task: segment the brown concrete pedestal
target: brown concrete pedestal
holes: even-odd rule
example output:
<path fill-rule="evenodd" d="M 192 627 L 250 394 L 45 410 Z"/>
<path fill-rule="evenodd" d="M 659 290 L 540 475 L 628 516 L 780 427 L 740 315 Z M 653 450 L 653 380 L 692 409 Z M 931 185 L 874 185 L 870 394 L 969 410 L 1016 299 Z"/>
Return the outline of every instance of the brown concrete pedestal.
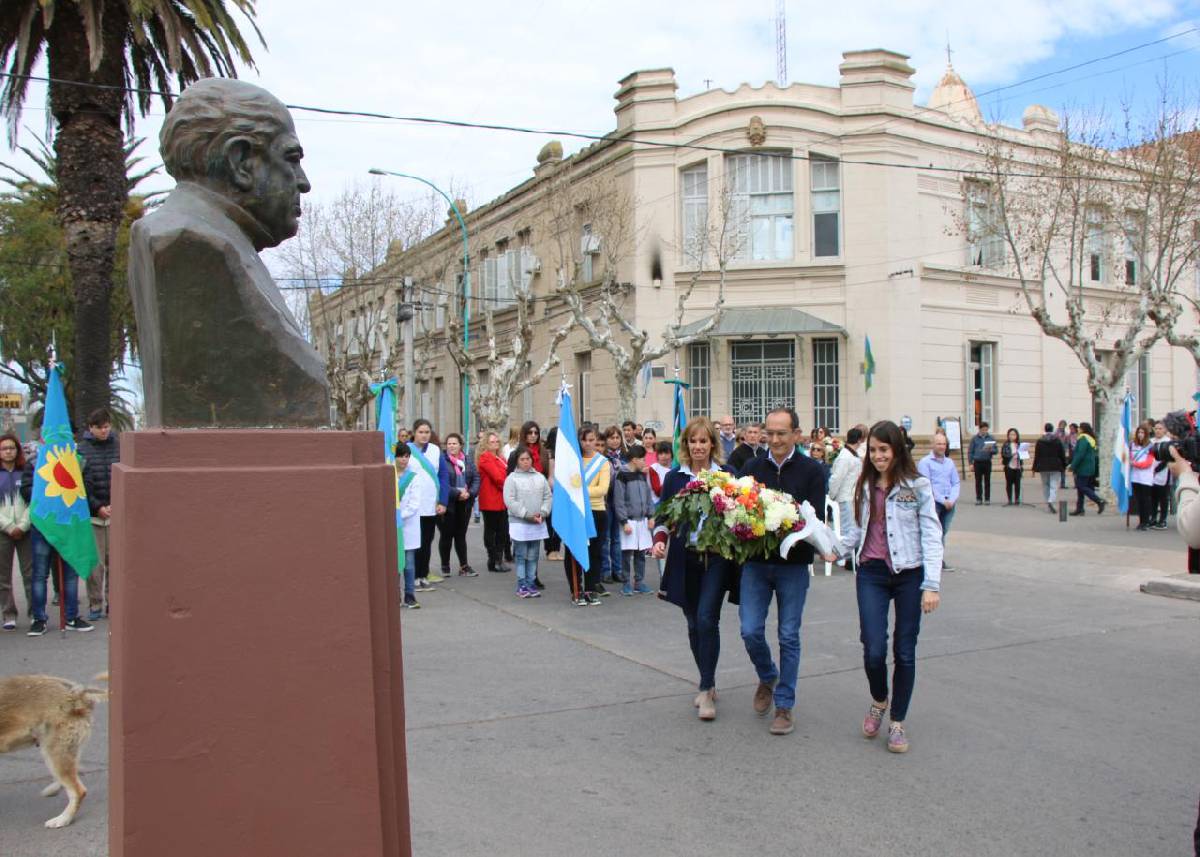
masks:
<path fill-rule="evenodd" d="M 382 438 L 375 432 L 164 430 L 123 434 L 122 461 L 113 471 L 110 776 L 110 857 L 339 857 L 392 857 L 410 854 L 392 468 L 384 462 Z"/>

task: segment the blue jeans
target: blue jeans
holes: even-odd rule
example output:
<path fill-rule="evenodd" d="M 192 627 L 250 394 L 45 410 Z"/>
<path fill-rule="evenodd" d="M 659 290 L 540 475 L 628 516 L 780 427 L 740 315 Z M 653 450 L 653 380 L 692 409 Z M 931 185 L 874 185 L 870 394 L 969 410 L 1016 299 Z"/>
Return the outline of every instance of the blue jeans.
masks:
<path fill-rule="evenodd" d="M 794 705 L 801 650 L 800 635 L 802 616 L 810 581 L 808 564 L 772 564 L 748 561 L 742 568 L 739 613 L 742 637 L 748 654 L 756 669 L 760 682 L 768 684 L 775 683 L 774 701 L 777 708 L 792 709 Z M 776 600 L 778 619 L 779 667 L 775 665 L 765 634 L 765 624 L 773 592 Z"/>
<path fill-rule="evenodd" d="M 725 593 L 724 584 L 724 567 L 720 561 L 705 563 L 705 556 L 692 551 L 686 551 L 685 562 L 689 565 L 688 574 L 696 573 L 699 583 L 698 597 L 694 612 L 689 606 L 684 608 L 688 629 L 689 643 L 700 674 L 699 691 L 707 690 L 715 687 L 715 674 L 720 652 L 719 619 Z"/>
<path fill-rule="evenodd" d="M 621 546 L 621 526 L 617 520 L 615 514 L 608 514 L 607 519 L 607 525 L 606 532 L 597 534 L 601 541 L 602 563 L 602 577 L 610 577 L 618 581 L 623 580 L 623 552 Z"/>
<path fill-rule="evenodd" d="M 860 637 L 864 651 L 864 666 L 873 700 L 884 703 L 889 697 L 887 671 L 888 617 L 890 602 L 895 602 L 891 715 L 892 721 L 904 721 L 915 683 L 915 651 L 920 628 L 923 567 L 917 567 L 894 574 L 882 560 L 868 560 L 859 568 L 856 583 L 860 623 Z"/>
<path fill-rule="evenodd" d="M 623 552 L 623 576 L 626 584 L 635 584 L 644 582 L 646 558 L 645 552 L 641 550 L 628 550 Z"/>
<path fill-rule="evenodd" d="M 944 546 L 946 537 L 948 533 L 957 508 L 957 506 L 947 507 L 935 501 L 935 510 L 940 524 L 942 528 L 942 541 Z"/>
<path fill-rule="evenodd" d="M 30 532 L 33 552 L 32 599 L 32 613 L 35 620 L 46 621 L 47 582 L 51 575 L 57 575 L 57 564 L 58 553 L 45 539 L 35 527 Z M 63 578 L 62 593 L 65 609 L 66 619 L 68 623 L 78 617 L 78 606 L 77 589 L 78 577 L 74 569 L 68 563 L 62 562 Z"/>
<path fill-rule="evenodd" d="M 541 540 L 523 541 L 513 540 L 514 565 L 516 576 L 516 586 L 517 590 L 534 588 L 541 544 Z"/>
<path fill-rule="evenodd" d="M 413 596 L 415 588 L 415 578 L 417 549 L 405 550 L 404 587 L 404 596 Z"/>

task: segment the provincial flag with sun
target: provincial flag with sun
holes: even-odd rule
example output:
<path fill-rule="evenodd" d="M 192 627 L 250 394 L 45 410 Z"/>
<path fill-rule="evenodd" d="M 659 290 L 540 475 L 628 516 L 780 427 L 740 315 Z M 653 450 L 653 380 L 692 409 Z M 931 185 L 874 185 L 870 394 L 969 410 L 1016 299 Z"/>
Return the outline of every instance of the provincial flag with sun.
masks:
<path fill-rule="evenodd" d="M 56 366 L 49 372 L 42 430 L 42 438 L 34 471 L 31 511 L 31 519 L 38 530 L 80 577 L 87 578 L 99 560 L 93 535 L 81 464 L 68 419 L 66 403 L 60 376 L 61 368 Z"/>

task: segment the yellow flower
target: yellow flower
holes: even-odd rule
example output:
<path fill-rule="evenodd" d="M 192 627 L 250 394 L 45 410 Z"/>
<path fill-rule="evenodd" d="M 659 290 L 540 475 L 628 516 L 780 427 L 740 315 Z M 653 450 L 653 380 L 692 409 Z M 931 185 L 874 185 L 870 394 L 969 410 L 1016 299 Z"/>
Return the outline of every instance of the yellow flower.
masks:
<path fill-rule="evenodd" d="M 45 492 L 47 497 L 61 497 L 65 506 L 70 507 L 78 500 L 84 500 L 86 493 L 78 459 L 74 451 L 67 447 L 55 447 L 46 449 L 46 461 L 38 470 L 38 474 L 45 480 L 46 486 Z"/>
<path fill-rule="evenodd" d="M 755 522 L 752 527 L 753 536 L 760 537 L 765 534 L 765 527 L 763 523 L 759 522 Z"/>

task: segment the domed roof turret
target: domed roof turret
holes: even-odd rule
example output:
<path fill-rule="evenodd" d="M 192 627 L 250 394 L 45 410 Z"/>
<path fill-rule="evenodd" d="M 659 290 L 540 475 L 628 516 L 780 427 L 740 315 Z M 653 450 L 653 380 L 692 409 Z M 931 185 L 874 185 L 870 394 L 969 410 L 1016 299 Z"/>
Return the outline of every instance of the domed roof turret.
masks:
<path fill-rule="evenodd" d="M 931 94 L 927 105 L 928 109 L 940 111 L 956 119 L 973 123 L 983 123 L 983 118 L 977 102 L 972 91 L 954 69 L 949 62 L 945 73 Z"/>

